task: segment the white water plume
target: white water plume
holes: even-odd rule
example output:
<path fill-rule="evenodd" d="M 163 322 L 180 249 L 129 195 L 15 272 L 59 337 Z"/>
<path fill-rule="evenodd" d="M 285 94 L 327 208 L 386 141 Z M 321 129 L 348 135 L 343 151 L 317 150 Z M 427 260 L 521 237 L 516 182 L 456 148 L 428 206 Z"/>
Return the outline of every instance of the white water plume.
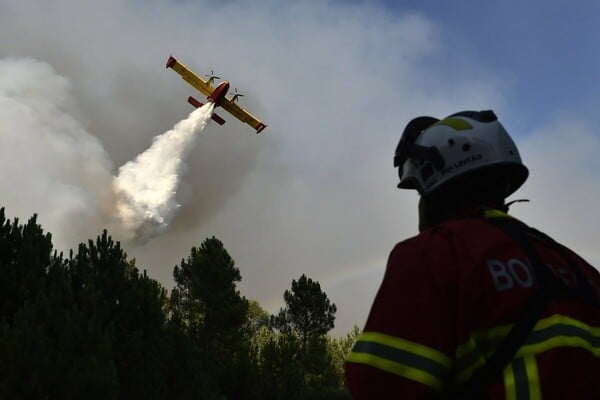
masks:
<path fill-rule="evenodd" d="M 128 240 L 139 242 L 144 242 L 164 232 L 173 218 L 178 207 L 175 197 L 181 176 L 185 168 L 185 161 L 198 135 L 205 127 L 212 114 L 214 107 L 213 103 L 210 102 L 192 112 L 187 119 L 180 121 L 170 130 L 154 138 L 153 142 L 150 148 L 119 168 L 119 174 L 114 179 L 113 185 L 116 196 L 117 213 Z"/>

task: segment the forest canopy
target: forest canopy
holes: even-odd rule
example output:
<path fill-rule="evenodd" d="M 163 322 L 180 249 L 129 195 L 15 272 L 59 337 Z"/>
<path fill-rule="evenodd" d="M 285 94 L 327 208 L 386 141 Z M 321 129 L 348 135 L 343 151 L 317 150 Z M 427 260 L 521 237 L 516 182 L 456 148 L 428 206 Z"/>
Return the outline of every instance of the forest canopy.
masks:
<path fill-rule="evenodd" d="M 208 238 L 190 251 L 173 270 L 175 285 L 170 292 L 127 257 L 125 250 L 105 231 L 94 240 L 88 240 L 66 256 L 53 250 L 51 233 L 44 233 L 34 214 L 25 225 L 7 218 L 3 207 L 0 214 L 0 398 L 39 399 L 336 399 L 348 398 L 343 376 L 343 362 L 358 334 L 358 327 L 344 337 L 334 338 L 328 334 L 334 326 L 336 307 L 321 289 L 319 283 L 302 274 L 283 295 L 285 306 L 275 315 L 270 315 L 255 301 L 244 297 L 236 287 L 243 277 L 222 242 L 214 237 Z"/>

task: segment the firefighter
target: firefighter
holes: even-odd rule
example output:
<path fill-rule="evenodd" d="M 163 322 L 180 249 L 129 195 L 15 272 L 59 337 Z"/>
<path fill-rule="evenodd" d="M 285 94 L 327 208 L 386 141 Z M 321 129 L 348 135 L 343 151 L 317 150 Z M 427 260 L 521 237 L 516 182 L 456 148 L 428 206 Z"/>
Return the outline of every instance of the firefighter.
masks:
<path fill-rule="evenodd" d="M 491 110 L 459 112 L 441 120 L 430 117 L 416 117 L 406 126 L 395 153 L 394 165 L 399 171 L 399 188 L 417 190 L 419 194 L 419 234 L 396 245 L 389 257 L 385 274 L 363 330 L 346 361 L 346 380 L 353 399 L 600 399 L 600 273 L 576 254 L 551 238 L 509 215 L 506 199 L 526 181 L 528 172 L 513 141 Z"/>

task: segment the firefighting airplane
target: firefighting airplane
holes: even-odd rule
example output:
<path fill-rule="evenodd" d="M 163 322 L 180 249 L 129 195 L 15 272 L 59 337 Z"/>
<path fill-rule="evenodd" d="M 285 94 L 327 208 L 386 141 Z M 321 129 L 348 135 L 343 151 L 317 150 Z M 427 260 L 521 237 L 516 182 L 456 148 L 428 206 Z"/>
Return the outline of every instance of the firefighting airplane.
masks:
<path fill-rule="evenodd" d="M 238 98 L 243 95 L 236 92 L 234 96 L 230 99 L 225 97 L 230 86 L 229 81 L 224 81 L 215 87 L 212 86 L 213 81 L 220 78 L 211 73 L 207 82 L 177 60 L 171 55 L 166 63 L 166 68 L 171 68 L 190 84 L 202 93 L 207 96 L 207 101 L 214 103 L 216 107 L 220 106 L 237 118 L 253 127 L 259 133 L 267 126 L 235 103 Z M 190 96 L 187 102 L 198 108 L 204 104 Z M 217 114 L 213 114 L 212 119 L 220 125 L 224 124 L 225 120 Z"/>

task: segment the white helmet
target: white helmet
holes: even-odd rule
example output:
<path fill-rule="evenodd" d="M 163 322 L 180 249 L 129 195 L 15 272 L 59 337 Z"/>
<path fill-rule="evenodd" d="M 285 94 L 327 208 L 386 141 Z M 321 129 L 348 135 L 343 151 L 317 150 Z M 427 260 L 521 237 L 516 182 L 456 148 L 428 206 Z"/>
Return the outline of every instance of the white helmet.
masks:
<path fill-rule="evenodd" d="M 522 163 L 519 153 L 512 139 L 491 110 L 484 111 L 467 111 L 456 113 L 442 120 L 430 117 L 418 117 L 409 122 L 397 147 L 394 159 L 394 166 L 399 168 L 400 188 L 415 189 L 422 195 L 427 195 L 453 179 L 471 172 L 493 170 L 502 174 L 504 182 L 496 182 L 502 186 L 499 191 L 505 198 L 518 189 L 527 179 L 528 170 Z"/>

